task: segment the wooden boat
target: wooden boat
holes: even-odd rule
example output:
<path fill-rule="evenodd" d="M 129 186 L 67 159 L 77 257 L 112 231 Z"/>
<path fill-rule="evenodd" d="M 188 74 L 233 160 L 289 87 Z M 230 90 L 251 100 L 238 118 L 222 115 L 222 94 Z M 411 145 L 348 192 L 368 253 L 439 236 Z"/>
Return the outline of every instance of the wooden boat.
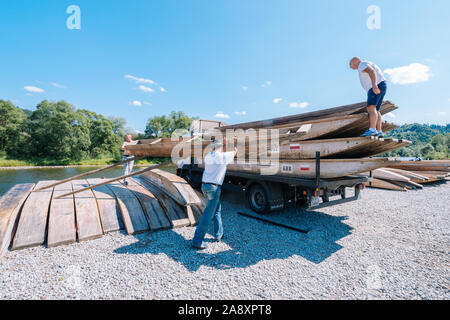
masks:
<path fill-rule="evenodd" d="M 375 137 L 359 137 L 357 138 L 344 138 L 301 141 L 279 146 L 279 148 L 275 150 L 270 150 L 266 153 L 269 157 L 278 154 L 279 159 L 288 159 L 292 160 L 301 159 L 314 159 L 318 150 L 323 158 L 334 158 L 338 159 L 366 157 L 373 156 L 395 150 L 411 144 L 412 142 L 392 139 L 379 139 Z"/>
<path fill-rule="evenodd" d="M 278 175 L 291 177 L 308 178 L 314 178 L 316 174 L 316 165 L 315 160 L 305 160 L 282 160 L 270 163 L 241 163 L 237 160 L 227 166 L 227 170 L 232 171 L 254 173 L 264 175 Z M 330 178 L 334 178 L 353 175 L 383 167 L 391 163 L 397 161 L 390 158 L 376 158 L 372 159 L 325 159 L 320 161 L 320 177 L 325 179 Z M 204 164 L 199 164 L 199 167 L 204 167 Z"/>
<path fill-rule="evenodd" d="M 397 169 L 399 169 L 411 171 L 439 171 L 450 172 L 450 164 L 446 162 L 442 161 L 435 161 L 431 160 L 429 161 L 402 161 L 398 163 L 396 163 L 390 166 L 391 167 Z"/>
<path fill-rule="evenodd" d="M 266 127 L 276 126 L 321 119 L 331 117 L 350 115 L 360 113 L 366 113 L 366 102 L 359 103 L 333 108 L 325 109 L 317 111 L 282 117 L 271 119 L 238 124 L 221 127 L 220 130 L 235 129 L 242 129 L 246 130 L 251 128 L 256 129 Z M 385 101 L 381 108 L 381 113 L 384 114 L 396 110 L 397 108 L 391 101 Z"/>

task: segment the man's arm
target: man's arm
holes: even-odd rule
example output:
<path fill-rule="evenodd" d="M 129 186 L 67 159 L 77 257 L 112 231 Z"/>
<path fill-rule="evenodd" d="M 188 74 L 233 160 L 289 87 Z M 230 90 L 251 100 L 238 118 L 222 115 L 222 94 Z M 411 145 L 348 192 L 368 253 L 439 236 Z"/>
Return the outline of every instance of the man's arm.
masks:
<path fill-rule="evenodd" d="M 369 66 L 367 68 L 362 71 L 368 74 L 369 74 L 370 79 L 371 79 L 373 91 L 376 95 L 379 95 L 381 93 L 377 85 L 376 80 L 376 74 L 374 69 Z"/>
<path fill-rule="evenodd" d="M 125 149 L 125 143 L 124 141 L 121 147 L 121 150 L 125 151 L 126 147 Z"/>

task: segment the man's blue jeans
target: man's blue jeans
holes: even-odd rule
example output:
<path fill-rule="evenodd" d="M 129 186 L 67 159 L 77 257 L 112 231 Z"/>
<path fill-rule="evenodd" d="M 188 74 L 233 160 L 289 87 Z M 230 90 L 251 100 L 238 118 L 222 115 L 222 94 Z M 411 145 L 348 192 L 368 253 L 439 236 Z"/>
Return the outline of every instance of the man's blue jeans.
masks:
<path fill-rule="evenodd" d="M 222 238 L 223 234 L 223 228 L 221 216 L 221 202 L 220 204 L 221 187 L 217 185 L 204 183 L 202 186 L 202 191 L 206 198 L 207 202 L 206 206 L 201 219 L 196 229 L 195 234 L 193 239 L 193 243 L 196 247 L 202 245 L 205 236 L 212 219 L 214 219 L 214 235 L 216 239 Z"/>

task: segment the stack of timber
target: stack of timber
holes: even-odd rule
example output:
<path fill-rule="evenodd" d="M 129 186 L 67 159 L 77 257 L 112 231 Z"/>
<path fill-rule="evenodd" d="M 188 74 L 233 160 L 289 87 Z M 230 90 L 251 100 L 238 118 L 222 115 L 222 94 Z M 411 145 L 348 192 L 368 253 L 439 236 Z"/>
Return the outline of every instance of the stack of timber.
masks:
<path fill-rule="evenodd" d="M 53 247 L 99 238 L 109 232 L 124 230 L 130 235 L 140 233 L 187 226 L 193 226 L 197 224 L 205 207 L 205 200 L 202 194 L 192 189 L 185 180 L 171 173 L 155 169 L 134 179 L 130 178 L 127 185 L 117 181 L 109 183 L 102 179 L 82 179 L 67 181 L 40 181 L 36 184 L 18 184 L 0 198 L 0 257 L 9 249 L 14 250 L 23 249 L 42 245 Z"/>
<path fill-rule="evenodd" d="M 401 161 L 394 164 L 390 164 L 389 167 L 375 170 L 372 172 L 373 178 L 371 182 L 367 182 L 366 185 L 370 187 L 398 191 L 407 191 L 413 189 L 422 189 L 424 184 L 427 184 L 447 181 L 450 176 L 450 160 L 432 160 L 430 161 Z"/>
<path fill-rule="evenodd" d="M 411 141 L 396 139 L 386 139 L 375 137 L 360 137 L 369 127 L 369 120 L 366 111 L 366 102 L 357 104 L 266 120 L 226 126 L 222 125 L 215 127 L 216 131 L 224 136 L 237 138 L 238 146 L 238 157 L 243 154 L 246 161 L 236 161 L 228 166 L 228 170 L 233 171 L 251 172 L 259 174 L 268 166 L 277 165 L 278 169 L 274 174 L 306 178 L 315 177 L 315 169 L 314 160 L 316 156 L 316 152 L 320 152 L 321 160 L 321 178 L 333 178 L 357 174 L 383 167 L 396 162 L 392 159 L 372 159 L 368 158 L 410 145 Z M 167 139 L 161 139 L 141 140 L 135 145 L 127 147 L 130 153 L 136 156 L 143 156 L 166 157 L 175 156 L 186 159 L 195 158 L 200 164 L 206 152 L 210 151 L 211 139 L 215 133 L 209 133 L 210 136 L 195 134 L 191 137 L 177 140 Z M 392 103 L 386 100 L 381 107 L 381 113 L 385 114 L 398 108 Z M 271 134 L 275 131 L 279 134 L 278 147 L 272 148 Z M 395 124 L 385 122 L 383 128 L 384 132 L 397 128 Z M 261 141 L 268 142 L 261 145 Z"/>

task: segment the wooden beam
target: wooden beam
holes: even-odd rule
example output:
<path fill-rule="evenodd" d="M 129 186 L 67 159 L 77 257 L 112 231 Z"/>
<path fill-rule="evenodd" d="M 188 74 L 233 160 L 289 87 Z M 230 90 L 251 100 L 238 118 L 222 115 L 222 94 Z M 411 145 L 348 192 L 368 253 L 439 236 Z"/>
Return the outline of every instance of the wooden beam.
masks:
<path fill-rule="evenodd" d="M 14 226 L 22 206 L 25 201 L 34 187 L 34 183 L 29 183 L 25 184 L 18 184 L 13 187 L 5 194 L 0 198 L 0 257 L 2 257 L 7 250 L 13 237 Z"/>
<path fill-rule="evenodd" d="M 48 188 L 51 188 L 64 183 L 68 182 L 88 176 L 102 172 L 117 166 L 122 165 L 129 162 L 141 159 L 144 157 L 133 157 L 135 158 L 124 160 L 122 161 L 102 168 L 93 170 L 88 172 L 77 175 L 51 184 L 43 187 L 41 187 L 35 190 L 32 192 L 36 192 L 44 190 Z"/>
<path fill-rule="evenodd" d="M 121 215 L 120 209 L 117 202 L 115 194 L 106 186 L 100 186 L 92 190 L 96 199 L 101 219 L 103 230 L 106 233 L 120 230 L 125 228 L 122 220 Z M 102 179 L 88 179 L 88 184 L 93 185 L 98 184 L 102 182 Z"/>
<path fill-rule="evenodd" d="M 56 186 L 55 186 L 52 200 L 50 206 L 49 220 L 48 224 L 47 247 L 55 247 L 61 245 L 70 244 L 76 242 L 76 232 L 75 213 L 74 196 L 72 195 L 58 198 L 58 196 L 68 192 L 68 191 L 72 191 L 72 184 L 69 182 Z"/>
<path fill-rule="evenodd" d="M 86 190 L 75 194 L 75 207 L 78 241 L 84 241 L 99 238 L 103 235 L 103 232 L 98 207 L 92 190 Z M 74 180 L 72 182 L 73 190 L 79 190 L 84 188 L 90 184 L 85 180 Z"/>
<path fill-rule="evenodd" d="M 60 196 L 55 199 L 57 199 L 71 195 L 102 186 L 102 185 L 106 185 L 120 180 L 142 174 L 142 173 L 155 169 L 170 165 L 172 163 L 171 161 L 167 161 L 167 162 L 146 168 L 127 175 L 124 175 L 116 178 L 110 179 L 96 185 L 89 186 L 69 193 Z"/>
<path fill-rule="evenodd" d="M 24 205 L 22 209 L 15 236 L 12 245 L 11 250 L 15 250 L 38 246 L 44 244 L 46 238 L 47 222 L 51 199 L 53 192 L 53 187 L 39 192 L 31 193 Z M 37 183 L 36 188 L 40 188 L 54 182 L 52 181 L 41 181 Z"/>

